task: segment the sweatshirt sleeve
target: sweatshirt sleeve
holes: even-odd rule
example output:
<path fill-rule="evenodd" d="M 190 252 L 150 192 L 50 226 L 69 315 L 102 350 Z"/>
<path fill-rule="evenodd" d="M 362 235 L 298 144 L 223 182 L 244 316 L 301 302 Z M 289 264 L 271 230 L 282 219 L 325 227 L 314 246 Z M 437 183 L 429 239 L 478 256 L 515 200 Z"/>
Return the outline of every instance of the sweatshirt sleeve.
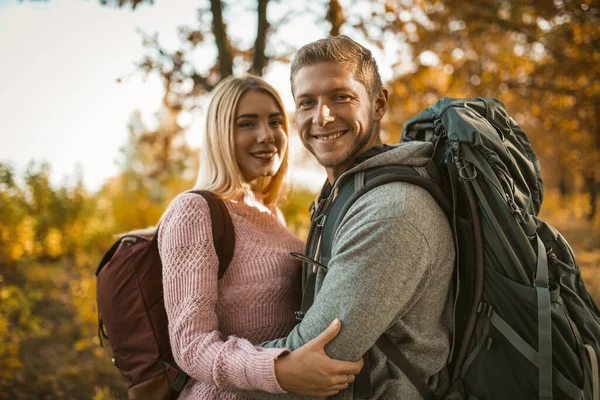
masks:
<path fill-rule="evenodd" d="M 179 367 L 196 380 L 213 384 L 220 388 L 233 388 L 249 390 L 258 390 L 275 393 L 286 393 L 278 384 L 275 374 L 274 364 L 276 358 L 289 352 L 286 348 L 270 349 L 256 347 L 248 341 L 234 336 L 225 337 L 218 329 L 219 325 L 216 310 L 218 295 L 218 284 L 217 280 L 218 260 L 213 244 L 210 212 L 205 198 L 194 194 L 182 194 L 173 201 L 162 219 L 159 231 L 158 243 L 163 269 L 164 301 L 169 323 L 169 335 L 174 358 Z"/>
<path fill-rule="evenodd" d="M 432 248 L 447 239 L 448 229 L 444 229 L 445 217 L 438 205 L 423 189 L 402 183 L 394 183 L 380 186 L 363 196 L 352 206 L 344 217 L 334 238 L 331 259 L 320 290 L 314 302 L 301 323 L 294 328 L 287 338 L 261 343 L 265 347 L 285 347 L 294 350 L 318 335 L 334 318 L 340 318 L 342 325 L 340 333 L 326 347 L 327 354 L 334 359 L 354 361 L 363 356 L 382 334 L 409 310 L 426 290 L 431 277 Z M 410 216 L 404 212 L 407 201 L 413 202 L 418 201 L 421 205 Z M 406 199 L 407 186 L 412 187 L 411 191 L 416 197 Z M 429 236 L 430 232 L 439 228 L 439 232 Z"/>

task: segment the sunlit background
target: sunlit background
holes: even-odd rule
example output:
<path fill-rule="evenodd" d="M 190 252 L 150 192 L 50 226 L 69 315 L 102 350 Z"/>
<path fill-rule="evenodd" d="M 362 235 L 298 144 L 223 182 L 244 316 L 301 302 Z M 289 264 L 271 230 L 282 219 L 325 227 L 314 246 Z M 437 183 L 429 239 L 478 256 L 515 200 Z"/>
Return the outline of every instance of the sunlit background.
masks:
<path fill-rule="evenodd" d="M 209 92 L 225 75 L 248 72 L 261 75 L 279 90 L 292 117 L 293 106 L 289 85 L 289 61 L 299 46 L 327 35 L 347 34 L 372 50 L 391 95 L 390 108 L 383 127 L 384 142 L 397 143 L 403 122 L 442 97 L 496 97 L 504 102 L 509 113 L 525 128 L 541 161 L 546 187 L 542 216 L 558 227 L 574 248 L 587 286 L 596 299 L 600 299 L 600 225 L 598 192 L 600 185 L 600 6 L 591 0 L 484 0 L 468 2 L 457 0 L 317 0 L 308 1 L 262 0 L 0 0 L 0 399 L 124 399 L 124 383 L 97 339 L 94 270 L 116 233 L 155 224 L 171 198 L 192 186 L 201 149 L 200 136 Z M 304 239 L 308 224 L 307 207 L 325 176 L 293 134 L 292 189 L 283 208 L 290 228 Z M 213 25 L 216 10 L 222 10 L 225 26 Z"/>

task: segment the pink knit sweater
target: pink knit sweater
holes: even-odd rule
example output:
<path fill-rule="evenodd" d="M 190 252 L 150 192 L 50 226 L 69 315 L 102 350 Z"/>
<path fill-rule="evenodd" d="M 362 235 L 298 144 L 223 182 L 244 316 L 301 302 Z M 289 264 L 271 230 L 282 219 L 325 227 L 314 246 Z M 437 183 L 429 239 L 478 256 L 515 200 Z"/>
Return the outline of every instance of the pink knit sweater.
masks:
<path fill-rule="evenodd" d="M 286 336 L 295 324 L 294 311 L 298 310 L 301 294 L 300 281 L 301 265 L 288 255 L 290 251 L 302 251 L 302 242 L 284 227 L 280 213 L 272 212 L 250 193 L 243 202 L 225 201 L 234 223 L 236 241 L 233 259 L 222 279 L 217 280 L 218 260 L 213 244 L 210 215 L 207 203 L 201 196 L 186 193 L 174 199 L 162 219 L 158 242 L 163 268 L 164 301 L 169 321 L 171 345 L 176 362 L 192 378 L 186 385 L 179 399 L 242 399 L 224 389 L 235 388 L 280 393 L 284 392 L 277 382 L 274 369 L 274 361 L 278 356 L 287 353 L 288 349 L 266 349 L 255 347 L 254 343 Z"/>

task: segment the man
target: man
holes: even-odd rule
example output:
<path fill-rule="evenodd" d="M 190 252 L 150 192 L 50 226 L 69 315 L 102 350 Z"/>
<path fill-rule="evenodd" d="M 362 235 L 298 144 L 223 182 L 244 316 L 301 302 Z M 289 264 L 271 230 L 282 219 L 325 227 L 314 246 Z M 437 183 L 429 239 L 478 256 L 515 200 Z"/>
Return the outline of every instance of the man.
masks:
<path fill-rule="evenodd" d="M 327 263 L 327 268 L 317 268 L 314 303 L 288 337 L 262 344 L 263 347 L 287 347 L 293 350 L 315 337 L 337 317 L 342 321 L 342 332 L 325 347 L 328 357 L 344 360 L 356 360 L 364 356 L 369 371 L 370 393 L 367 397 L 374 399 L 420 399 L 419 392 L 402 371 L 388 359 L 375 343 L 384 332 L 408 360 L 431 389 L 439 394 L 445 391 L 449 385 L 446 365 L 450 347 L 452 312 L 451 286 L 454 258 L 454 243 L 446 216 L 428 192 L 417 186 L 399 181 L 379 186 L 363 195 L 349 208 L 334 234 L 330 260 L 319 260 Z M 336 192 L 333 188 L 343 175 L 355 173 L 368 167 L 392 164 L 421 164 L 431 156 L 431 144 L 414 143 L 396 146 L 381 146 L 380 127 L 388 105 L 388 92 L 382 85 L 376 63 L 369 50 L 343 35 L 320 40 L 300 48 L 291 66 L 291 85 L 296 107 L 296 125 L 304 145 L 326 169 L 328 180 L 319 198 L 321 206 L 313 216 L 313 224 L 318 226 L 327 215 L 326 210 Z M 309 239 L 310 257 L 319 261 L 318 230 L 313 225 Z M 362 389 L 355 384 L 332 398 L 339 399 L 354 399 Z M 304 277 L 309 275 L 313 267 L 305 265 Z"/>

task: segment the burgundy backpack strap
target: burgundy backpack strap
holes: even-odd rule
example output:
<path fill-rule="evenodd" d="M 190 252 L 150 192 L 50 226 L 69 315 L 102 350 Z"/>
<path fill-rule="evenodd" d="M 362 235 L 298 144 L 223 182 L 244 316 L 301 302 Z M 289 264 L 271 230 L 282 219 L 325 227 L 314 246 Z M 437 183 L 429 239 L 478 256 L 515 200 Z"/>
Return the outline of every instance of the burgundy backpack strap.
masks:
<path fill-rule="evenodd" d="M 222 199 L 212 192 L 201 190 L 189 192 L 203 196 L 206 200 L 210 209 L 212 225 L 213 239 L 214 246 L 219 260 L 219 266 L 218 279 L 222 278 L 232 260 L 235 246 L 235 234 L 232 219 Z"/>

